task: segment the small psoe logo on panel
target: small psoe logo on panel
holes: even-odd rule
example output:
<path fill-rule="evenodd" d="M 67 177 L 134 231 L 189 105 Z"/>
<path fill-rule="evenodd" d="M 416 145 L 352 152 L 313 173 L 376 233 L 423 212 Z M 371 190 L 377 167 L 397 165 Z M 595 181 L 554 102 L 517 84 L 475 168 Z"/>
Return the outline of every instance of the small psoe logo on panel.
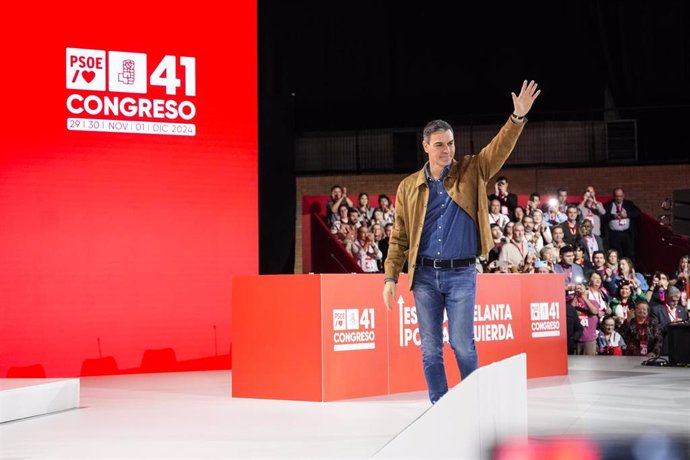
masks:
<path fill-rule="evenodd" d="M 368 350 L 375 349 L 375 308 L 349 308 L 347 309 L 333 309 L 333 333 L 334 351 Z"/>
<path fill-rule="evenodd" d="M 531 335 L 533 338 L 556 337 L 560 336 L 560 302 L 532 302 L 530 305 Z"/>

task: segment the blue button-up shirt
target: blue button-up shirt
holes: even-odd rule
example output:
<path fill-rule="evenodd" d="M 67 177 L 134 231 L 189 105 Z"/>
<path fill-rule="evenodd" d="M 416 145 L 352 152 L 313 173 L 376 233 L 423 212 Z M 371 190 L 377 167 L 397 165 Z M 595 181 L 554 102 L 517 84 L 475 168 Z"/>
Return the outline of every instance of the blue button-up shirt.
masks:
<path fill-rule="evenodd" d="M 429 196 L 424 224 L 422 232 L 418 254 L 421 257 L 436 259 L 457 259 L 474 258 L 477 253 L 478 242 L 476 224 L 468 214 L 452 200 L 445 189 L 443 182 L 450 170 L 450 165 L 445 167 L 438 181 L 432 177 L 427 163 L 425 171 L 429 188 Z"/>

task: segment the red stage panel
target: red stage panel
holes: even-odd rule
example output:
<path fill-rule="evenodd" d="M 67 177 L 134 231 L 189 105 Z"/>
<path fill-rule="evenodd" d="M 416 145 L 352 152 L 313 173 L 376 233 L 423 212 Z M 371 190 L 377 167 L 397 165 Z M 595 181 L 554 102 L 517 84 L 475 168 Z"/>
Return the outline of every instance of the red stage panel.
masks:
<path fill-rule="evenodd" d="M 398 285 L 399 302 L 392 312 L 386 312 L 382 299 L 383 276 L 366 274 L 317 275 L 243 276 L 234 278 L 233 314 L 235 323 L 234 340 L 233 396 L 239 397 L 325 401 L 421 390 L 426 389 L 413 296 L 407 289 L 407 275 L 402 275 Z M 521 353 L 527 353 L 527 378 L 567 374 L 567 357 L 564 295 L 562 274 L 506 275 L 478 275 L 478 289 L 475 310 L 475 333 L 481 366 Z M 450 346 L 446 344 L 444 357 L 450 386 L 459 382 L 459 372 Z"/>
<path fill-rule="evenodd" d="M 79 375 L 84 365 L 86 373 L 138 372 L 229 367 L 232 338 L 230 334 L 231 275 L 258 273 L 256 42 L 256 1 L 231 2 L 221 12 L 204 5 L 151 1 L 132 5 L 86 2 L 37 6 L 13 2 L 3 14 L 4 61 L 14 70 L 1 73 L 5 111 L 0 156 L 0 378 L 11 369 L 31 369 L 40 364 L 49 377 Z"/>

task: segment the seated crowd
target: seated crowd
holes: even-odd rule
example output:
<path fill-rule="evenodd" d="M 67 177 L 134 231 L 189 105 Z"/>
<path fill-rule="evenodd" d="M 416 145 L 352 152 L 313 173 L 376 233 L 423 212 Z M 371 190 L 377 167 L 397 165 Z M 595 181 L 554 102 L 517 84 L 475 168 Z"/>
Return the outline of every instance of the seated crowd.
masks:
<path fill-rule="evenodd" d="M 637 220 L 642 213 L 634 203 L 626 199 L 622 187 L 614 188 L 612 199 L 606 203 L 599 202 L 593 186 L 587 186 L 581 202 L 569 202 L 567 189 L 559 189 L 556 197 L 543 202 L 540 193 L 532 193 L 525 207 L 518 206 L 516 194 L 508 192 L 508 179 L 500 176 L 495 182 L 495 192 L 489 196 L 489 221 L 495 244 L 486 260 L 478 259 L 477 270 L 487 273 L 564 273 L 568 317 L 569 353 L 592 355 L 597 354 L 621 354 L 643 356 L 656 356 L 667 353 L 666 333 L 669 324 L 688 320 L 688 279 L 690 275 L 688 256 L 681 257 L 676 273 L 668 274 L 658 271 L 647 277 L 635 270 L 635 241 L 637 237 Z M 378 207 L 372 208 L 367 193 L 360 193 L 356 207 L 347 197 L 346 188 L 335 185 L 327 205 L 327 222 L 336 238 L 342 243 L 364 272 L 382 272 L 395 219 L 395 210 L 386 194 L 378 196 Z"/>

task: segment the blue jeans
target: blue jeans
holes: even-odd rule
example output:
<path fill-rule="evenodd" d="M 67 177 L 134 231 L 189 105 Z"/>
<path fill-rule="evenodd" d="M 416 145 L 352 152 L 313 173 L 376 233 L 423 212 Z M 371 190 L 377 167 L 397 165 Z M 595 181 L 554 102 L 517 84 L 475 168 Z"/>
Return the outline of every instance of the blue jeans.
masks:
<path fill-rule="evenodd" d="M 448 387 L 443 358 L 443 329 L 444 307 L 447 312 L 449 340 L 457 361 L 461 376 L 464 379 L 478 367 L 478 359 L 474 341 L 474 314 L 476 283 L 476 269 L 473 265 L 468 267 L 449 269 L 436 269 L 432 267 L 418 266 L 414 275 L 413 290 L 421 339 L 424 372 L 431 402 L 435 403 L 448 391 Z"/>

